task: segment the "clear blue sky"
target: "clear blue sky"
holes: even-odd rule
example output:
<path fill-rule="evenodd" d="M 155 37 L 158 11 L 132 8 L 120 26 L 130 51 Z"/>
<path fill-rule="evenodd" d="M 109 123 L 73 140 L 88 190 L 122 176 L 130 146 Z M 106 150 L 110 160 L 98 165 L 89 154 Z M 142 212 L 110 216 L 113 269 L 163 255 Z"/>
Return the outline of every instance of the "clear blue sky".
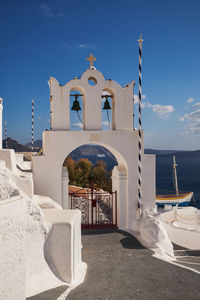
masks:
<path fill-rule="evenodd" d="M 200 1 L 157 0 L 74 0 L 38 1 L 40 0 L 16 1 L 0 1 L 0 95 L 4 100 L 4 120 L 7 120 L 9 136 L 23 143 L 30 141 L 31 137 L 31 99 L 35 98 L 35 139 L 40 139 L 42 131 L 49 127 L 49 88 L 47 82 L 50 76 L 54 77 L 62 84 L 81 74 L 86 70 L 88 63 L 85 58 L 92 52 L 97 59 L 95 63 L 96 68 L 107 77 L 117 81 L 122 85 L 134 80 L 136 81 L 135 93 L 138 94 L 138 38 L 141 32 L 144 40 L 143 47 L 143 115 L 142 120 L 145 133 L 145 147 L 161 149 L 200 149 L 200 20 L 199 16 L 200 8 Z M 135 124 L 137 128 L 137 119 Z"/>

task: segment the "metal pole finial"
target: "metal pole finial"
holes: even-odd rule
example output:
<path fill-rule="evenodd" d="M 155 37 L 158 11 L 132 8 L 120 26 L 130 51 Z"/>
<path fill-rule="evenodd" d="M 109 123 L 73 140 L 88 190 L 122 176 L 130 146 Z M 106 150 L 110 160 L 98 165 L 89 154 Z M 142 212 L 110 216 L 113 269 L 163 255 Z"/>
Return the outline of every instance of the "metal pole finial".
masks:
<path fill-rule="evenodd" d="M 142 33 L 141 32 L 140 37 L 138 40 L 139 43 L 141 44 L 143 41 L 142 37 Z"/>

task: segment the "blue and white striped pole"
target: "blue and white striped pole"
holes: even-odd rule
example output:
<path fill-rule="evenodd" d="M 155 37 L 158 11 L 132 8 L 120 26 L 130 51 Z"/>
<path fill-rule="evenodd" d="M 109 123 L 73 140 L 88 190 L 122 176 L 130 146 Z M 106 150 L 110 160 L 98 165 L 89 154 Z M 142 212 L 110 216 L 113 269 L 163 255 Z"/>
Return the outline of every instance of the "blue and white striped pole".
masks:
<path fill-rule="evenodd" d="M 5 132 L 5 148 L 7 149 L 8 148 L 7 137 L 7 123 L 5 120 L 5 128 L 4 126 Z"/>
<path fill-rule="evenodd" d="M 139 121 L 138 140 L 138 202 L 137 206 L 139 214 L 139 215 L 141 214 L 142 202 L 142 188 L 141 190 L 142 182 L 142 141 L 141 116 L 141 106 L 142 88 L 142 41 L 143 43 L 142 37 L 142 33 L 138 41 L 139 43 L 139 116 L 138 121 Z"/>
<path fill-rule="evenodd" d="M 52 99 L 53 101 L 52 94 L 52 88 L 51 83 L 52 79 L 50 77 L 50 80 L 48 82 L 50 90 L 50 130 L 52 130 Z"/>
<path fill-rule="evenodd" d="M 32 99 L 32 129 L 31 136 L 32 136 L 31 140 L 32 148 L 32 153 L 34 149 L 34 99 Z"/>

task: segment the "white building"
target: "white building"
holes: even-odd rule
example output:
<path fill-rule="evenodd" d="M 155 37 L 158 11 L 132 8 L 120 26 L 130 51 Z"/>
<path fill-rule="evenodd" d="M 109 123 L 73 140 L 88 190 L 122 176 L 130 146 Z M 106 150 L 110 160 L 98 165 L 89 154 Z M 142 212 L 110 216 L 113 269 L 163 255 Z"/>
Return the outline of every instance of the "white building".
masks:
<path fill-rule="evenodd" d="M 68 181 L 67 170 L 62 166 L 65 159 L 73 150 L 82 145 L 92 143 L 104 146 L 114 155 L 117 160 L 118 164 L 113 171 L 112 179 L 113 191 L 117 191 L 117 226 L 121 229 L 130 229 L 136 217 L 137 212 L 138 178 L 138 131 L 133 128 L 133 98 L 134 80 L 122 88 L 117 82 L 110 79 L 106 80 L 101 72 L 95 69 L 92 64 L 94 58 L 90 54 L 90 66 L 82 75 L 79 80 L 76 77 L 61 87 L 57 80 L 51 77 L 49 82 L 51 93 L 50 97 L 51 113 L 51 130 L 43 132 L 43 151 L 42 155 L 32 156 L 32 167 L 35 193 L 48 196 L 50 197 L 64 208 L 70 208 L 68 205 Z M 155 157 L 152 155 L 145 155 L 142 148 L 142 201 L 143 209 L 150 209 L 154 208 L 155 202 Z M 78 91 L 82 95 L 83 103 L 83 130 L 79 131 L 74 131 L 70 130 L 70 94 L 74 91 Z M 101 105 L 102 95 L 106 93 L 112 96 L 112 119 L 111 130 L 107 131 L 102 130 L 102 109 Z"/>

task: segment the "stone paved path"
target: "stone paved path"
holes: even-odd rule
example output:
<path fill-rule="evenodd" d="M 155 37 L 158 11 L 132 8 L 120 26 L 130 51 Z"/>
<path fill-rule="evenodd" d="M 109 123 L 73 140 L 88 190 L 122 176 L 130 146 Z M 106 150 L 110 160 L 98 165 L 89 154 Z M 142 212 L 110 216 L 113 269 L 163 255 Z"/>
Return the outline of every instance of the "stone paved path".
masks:
<path fill-rule="evenodd" d="M 84 231 L 82 236 L 83 250 L 82 248 L 83 257 L 83 261 L 89 265 L 84 283 L 75 289 L 68 295 L 67 300 L 162 300 L 200 300 L 200 275 L 190 271 L 154 258 L 151 251 L 142 247 L 140 243 L 132 236 L 124 231 L 114 230 L 96 230 Z M 62 287 L 28 298 L 31 300 L 56 300 L 62 293 Z"/>
<path fill-rule="evenodd" d="M 152 257 L 151 251 L 144 249 L 136 239 L 123 231 L 113 230 L 109 232 L 95 231 L 89 230 L 82 236 L 83 248 L 83 259 L 88 265 L 88 270 L 84 283 L 70 293 L 66 300 L 130 300 L 134 299 L 141 300 L 181 300 L 200 299 L 200 275 L 165 262 Z"/>
<path fill-rule="evenodd" d="M 177 261 L 177 263 L 188 268 L 191 268 L 199 272 L 200 272 L 200 251 L 198 250 L 177 250 L 179 251 L 174 251 Z"/>

